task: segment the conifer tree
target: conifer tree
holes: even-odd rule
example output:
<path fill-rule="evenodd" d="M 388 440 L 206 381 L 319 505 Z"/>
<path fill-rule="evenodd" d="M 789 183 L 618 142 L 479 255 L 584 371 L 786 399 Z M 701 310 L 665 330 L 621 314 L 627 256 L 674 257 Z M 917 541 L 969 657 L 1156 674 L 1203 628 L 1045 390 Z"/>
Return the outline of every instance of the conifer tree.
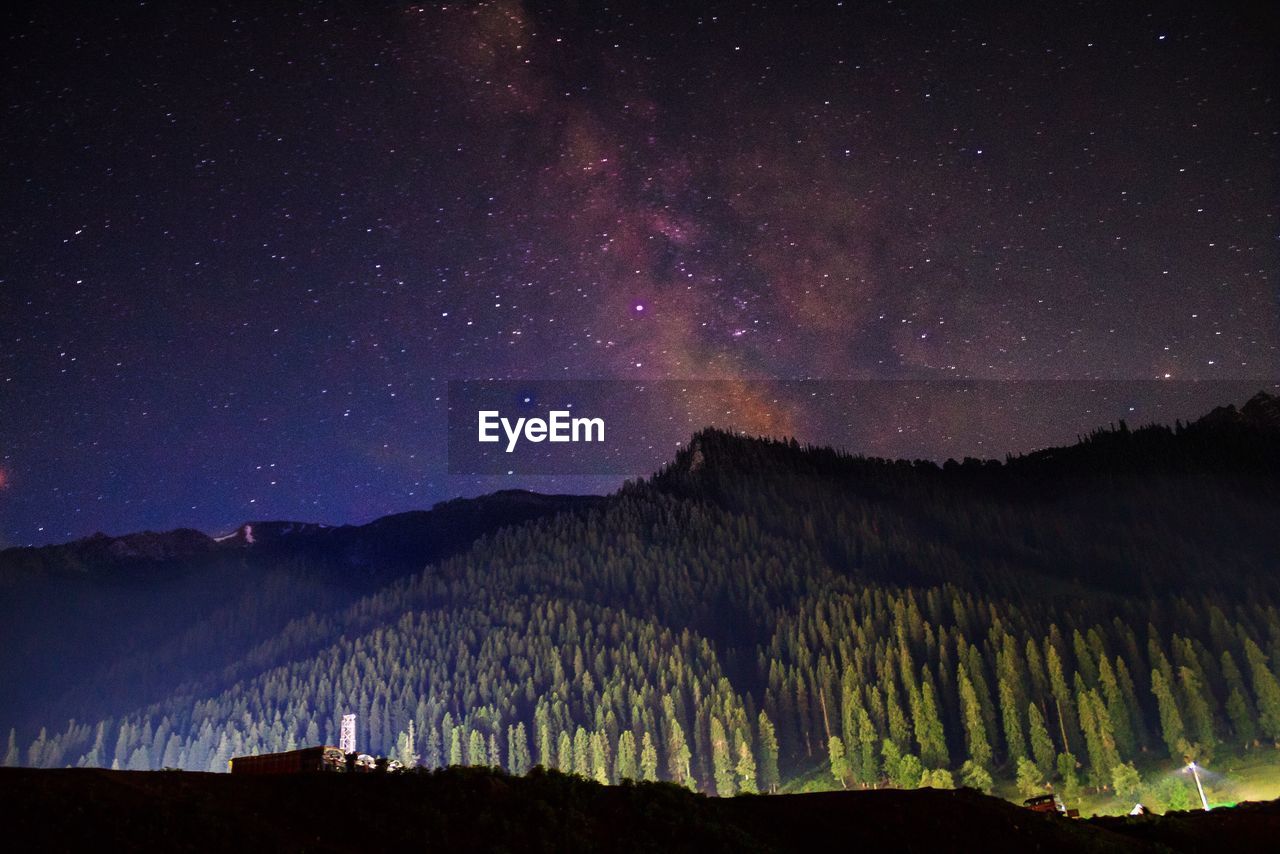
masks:
<path fill-rule="evenodd" d="M 584 778 L 589 778 L 592 773 L 592 754 L 591 739 L 584 727 L 580 725 L 576 728 L 573 738 L 573 773 Z"/>
<path fill-rule="evenodd" d="M 669 713 L 667 720 L 667 770 L 669 778 L 674 782 L 684 785 L 692 786 L 693 782 L 690 772 L 690 762 L 691 754 L 682 728 L 673 713 Z"/>
<path fill-rule="evenodd" d="M 724 728 L 718 717 L 712 716 L 710 726 L 710 744 L 712 756 L 716 794 L 721 797 L 732 797 L 736 792 L 736 784 L 734 776 L 734 764 L 731 755 L 730 748 Z"/>
<path fill-rule="evenodd" d="M 1057 767 L 1058 777 L 1061 783 L 1060 790 L 1065 797 L 1074 800 L 1078 794 L 1079 786 L 1077 772 L 1078 761 L 1072 753 L 1064 752 L 1057 755 Z"/>
<path fill-rule="evenodd" d="M 1043 717 L 1038 706 L 1034 702 L 1029 704 L 1028 711 L 1029 731 L 1032 755 L 1042 775 L 1047 775 L 1053 772 L 1055 755 L 1054 746 L 1046 728 Z"/>
<path fill-rule="evenodd" d="M 858 722 L 858 747 L 861 755 L 859 783 L 866 785 L 874 784 L 878 780 L 880 771 L 876 754 L 876 744 L 879 736 L 869 714 L 865 708 L 860 708 Z"/>
<path fill-rule="evenodd" d="M 1130 710 L 1115 671 L 1106 657 L 1100 657 L 1098 664 L 1099 685 L 1114 732 L 1117 749 L 1123 756 L 1133 756 L 1137 750 L 1132 728 Z"/>
<path fill-rule="evenodd" d="M 828 752 L 830 768 L 833 777 L 843 790 L 848 788 L 849 767 L 845 757 L 845 749 L 843 740 L 833 735 L 828 741 Z"/>
<path fill-rule="evenodd" d="M 593 779 L 602 784 L 609 784 L 610 780 L 608 772 L 610 759 L 607 734 L 602 730 L 598 730 L 589 736 L 591 773 Z"/>
<path fill-rule="evenodd" d="M 922 729 L 919 739 L 922 761 L 938 767 L 946 766 L 950 762 L 943 725 L 938 712 L 932 681 L 926 677 L 922 681 L 920 696 L 920 725 Z"/>
<path fill-rule="evenodd" d="M 904 754 L 897 763 L 897 778 L 893 781 L 895 786 L 906 789 L 919 788 L 924 772 L 924 768 L 920 759 L 913 754 Z"/>
<path fill-rule="evenodd" d="M 1092 785 L 1100 790 L 1110 783 L 1111 769 L 1120 762 L 1115 746 L 1110 720 L 1103 702 L 1095 689 L 1087 689 L 1083 680 L 1077 675 L 1077 694 L 1079 718 L 1084 736 L 1089 763 L 1089 778 Z"/>
<path fill-rule="evenodd" d="M 884 680 L 886 710 L 889 730 L 889 736 L 900 750 L 906 748 L 909 744 L 910 737 L 909 724 L 898 698 L 896 681 L 890 673 Z"/>
<path fill-rule="evenodd" d="M 757 779 L 757 767 L 748 742 L 745 738 L 739 738 L 738 743 L 738 761 L 736 769 L 737 775 L 738 791 L 745 793 L 754 793 L 758 792 Z"/>
<path fill-rule="evenodd" d="M 1025 798 L 1029 798 L 1043 792 L 1043 775 L 1036 763 L 1025 757 L 1020 757 L 1016 764 L 1016 785 L 1020 794 Z"/>
<path fill-rule="evenodd" d="M 521 775 L 527 774 L 532 765 L 526 730 L 523 722 L 518 722 L 514 727 L 509 728 L 508 739 L 508 748 L 510 757 L 508 767 L 512 774 Z"/>
<path fill-rule="evenodd" d="M 574 767 L 573 748 L 572 739 L 567 730 L 560 730 L 557 741 L 556 768 L 565 773 L 573 773 Z"/>
<path fill-rule="evenodd" d="M 1265 737 L 1280 744 L 1280 684 L 1268 666 L 1266 657 L 1256 643 L 1250 638 L 1245 640 L 1244 647 L 1245 659 L 1249 667 L 1258 713 L 1258 728 Z"/>
<path fill-rule="evenodd" d="M 958 683 L 966 750 L 972 763 L 984 769 L 990 765 L 992 756 L 979 703 L 965 668 L 962 664 L 958 670 Z"/>
<path fill-rule="evenodd" d="M 1070 753 L 1072 748 L 1072 734 L 1078 732 L 1078 725 L 1075 719 L 1074 710 L 1075 704 L 1068 688 L 1061 660 L 1056 647 L 1046 638 L 1046 666 L 1049 674 L 1050 690 L 1057 719 L 1058 729 L 1064 752 Z M 1056 630 L 1056 626 L 1050 628 Z"/>
<path fill-rule="evenodd" d="M 492 768 L 496 768 L 501 767 L 501 753 L 496 734 L 490 733 L 487 740 L 487 765 Z"/>
<path fill-rule="evenodd" d="M 640 764 L 641 778 L 645 781 L 658 781 L 658 755 L 649 732 L 645 730 L 642 736 L 642 743 L 640 755 Z"/>
<path fill-rule="evenodd" d="M 980 764 L 971 759 L 965 761 L 960 770 L 961 784 L 988 794 L 993 790 L 994 782 L 989 772 Z"/>
<path fill-rule="evenodd" d="M 1161 726 L 1162 735 L 1170 757 L 1176 761 L 1184 761 L 1189 750 L 1189 745 L 1186 739 L 1182 717 L 1171 689 L 1167 682 L 1163 673 L 1158 668 L 1152 671 L 1152 693 L 1156 696 Z"/>
<path fill-rule="evenodd" d="M 884 777 L 893 786 L 898 778 L 901 755 L 895 743 L 890 739 L 884 739 L 882 743 L 882 761 Z"/>
<path fill-rule="evenodd" d="M 1113 768 L 1111 778 L 1113 789 L 1116 795 L 1126 800 L 1135 800 L 1140 794 L 1143 786 L 1140 774 L 1131 763 L 1120 763 Z"/>
<path fill-rule="evenodd" d="M 1194 740 L 1194 751 L 1196 760 L 1203 763 L 1210 762 L 1217 743 L 1209 702 L 1205 696 L 1205 689 L 1196 673 L 1191 667 L 1181 665 L 1178 669 L 1179 686 L 1182 699 L 1182 708 L 1186 710 L 1185 722 L 1189 725 L 1191 735 Z"/>
<path fill-rule="evenodd" d="M 449 765 L 454 766 L 459 766 L 464 764 L 462 743 L 462 726 L 450 727 L 450 736 Z"/>
<path fill-rule="evenodd" d="M 11 727 L 8 739 L 8 744 L 3 763 L 5 767 L 16 767 L 20 764 L 20 760 L 18 748 L 16 740 L 16 729 Z"/>
<path fill-rule="evenodd" d="M 780 782 L 778 759 L 779 748 L 773 724 L 765 712 L 761 711 L 758 717 L 759 769 L 761 784 L 767 792 L 776 792 Z"/>
<path fill-rule="evenodd" d="M 997 681 L 1000 700 L 1001 716 L 1005 737 L 1007 759 L 1016 764 L 1017 760 L 1026 757 L 1026 747 L 1019 710 L 1018 697 L 1012 678 L 1012 674 L 1002 669 Z"/>
<path fill-rule="evenodd" d="M 619 782 L 629 779 L 637 779 L 636 748 L 634 736 L 631 730 L 623 730 L 618 739 L 617 752 L 615 763 L 615 777 Z"/>

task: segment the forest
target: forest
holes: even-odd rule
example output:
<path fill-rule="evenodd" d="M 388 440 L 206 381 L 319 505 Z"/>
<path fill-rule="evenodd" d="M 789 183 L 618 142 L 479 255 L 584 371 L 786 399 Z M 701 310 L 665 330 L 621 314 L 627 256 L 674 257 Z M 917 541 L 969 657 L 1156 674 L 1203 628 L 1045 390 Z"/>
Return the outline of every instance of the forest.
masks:
<path fill-rule="evenodd" d="M 666 468 L 602 500 L 484 531 L 469 546 L 415 570 L 379 575 L 376 585 L 291 602 L 288 582 L 263 591 L 252 630 L 196 617 L 167 641 L 207 666 L 150 688 L 145 698 L 94 687 L 174 649 L 163 641 L 100 664 L 79 688 L 75 719 L 7 729 L 4 765 L 224 771 L 233 756 L 337 742 L 342 714 L 357 713 L 359 748 L 419 767 L 488 766 L 523 775 L 538 765 L 606 783 L 662 780 L 715 796 L 819 788 L 921 787 L 1114 795 L 1168 807 L 1189 806 L 1190 789 L 1155 770 L 1242 756 L 1275 756 L 1280 740 L 1280 616 L 1274 579 L 1280 565 L 1274 530 L 1280 507 L 1280 400 L 1262 393 L 1240 408 L 1224 407 L 1188 425 L 1101 428 L 1070 446 L 997 461 L 890 461 L 713 430 L 697 433 Z M 286 580 L 320 573 L 316 556 L 293 558 Z"/>

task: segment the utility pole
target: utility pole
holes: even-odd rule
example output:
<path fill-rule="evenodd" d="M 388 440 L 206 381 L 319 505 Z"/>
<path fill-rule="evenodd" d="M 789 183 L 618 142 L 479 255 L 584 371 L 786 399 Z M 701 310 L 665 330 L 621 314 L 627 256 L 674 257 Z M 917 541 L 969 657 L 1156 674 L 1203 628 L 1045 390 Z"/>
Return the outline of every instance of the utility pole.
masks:
<path fill-rule="evenodd" d="M 1187 767 L 1192 771 L 1197 787 L 1204 811 L 1209 811 L 1209 807 L 1201 781 L 1198 772 L 1198 766 L 1195 761 L 1191 761 Z"/>

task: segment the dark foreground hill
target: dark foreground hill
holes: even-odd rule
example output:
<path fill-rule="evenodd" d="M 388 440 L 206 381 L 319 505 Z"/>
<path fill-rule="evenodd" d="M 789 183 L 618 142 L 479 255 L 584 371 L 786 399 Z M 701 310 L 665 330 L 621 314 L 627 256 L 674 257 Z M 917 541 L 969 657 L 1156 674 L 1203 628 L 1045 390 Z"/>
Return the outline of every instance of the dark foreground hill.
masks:
<path fill-rule="evenodd" d="M 855 845 L 863 850 L 1029 852 L 1261 851 L 1280 833 L 1280 803 L 1254 804 L 1232 809 L 1100 822 L 1071 820 L 1036 813 L 969 790 L 886 790 L 717 799 L 696 795 L 671 784 L 656 783 L 610 787 L 553 772 L 518 778 L 489 770 L 453 768 L 427 774 L 351 776 L 237 777 L 199 773 L 0 769 L 0 797 L 10 818 L 7 836 L 28 837 L 43 850 L 324 851 L 389 850 L 588 851 L 835 851 Z"/>

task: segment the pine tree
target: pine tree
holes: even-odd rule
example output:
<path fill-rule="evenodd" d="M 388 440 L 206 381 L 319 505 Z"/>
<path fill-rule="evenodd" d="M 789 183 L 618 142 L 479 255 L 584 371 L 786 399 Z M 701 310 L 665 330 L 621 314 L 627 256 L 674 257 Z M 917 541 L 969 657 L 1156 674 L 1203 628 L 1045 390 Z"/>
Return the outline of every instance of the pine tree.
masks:
<path fill-rule="evenodd" d="M 598 782 L 606 785 L 611 782 L 608 774 L 609 762 L 609 747 L 607 734 L 601 730 L 593 733 L 590 738 L 591 773 L 593 778 Z"/>
<path fill-rule="evenodd" d="M 573 739 L 573 773 L 587 779 L 592 773 L 592 751 L 590 739 L 584 727 L 578 726 L 575 731 Z"/>
<path fill-rule="evenodd" d="M 759 766 L 761 785 L 769 792 L 776 792 L 780 782 L 778 759 L 779 748 L 774 728 L 769 718 L 764 711 L 760 711 L 758 719 Z"/>
<path fill-rule="evenodd" d="M 873 784 L 878 780 L 880 771 L 876 753 L 876 744 L 879 736 L 867 710 L 862 707 L 859 711 L 858 724 L 858 745 L 861 755 L 860 769 L 861 774 L 857 781 L 865 786 Z"/>
<path fill-rule="evenodd" d="M 423 758 L 423 762 L 427 768 L 437 768 L 444 764 L 441 748 L 441 741 L 439 732 L 436 726 L 432 725 L 428 730 L 427 743 L 426 749 Z"/>
<path fill-rule="evenodd" d="M 554 749 L 554 744 L 547 712 L 545 706 L 540 704 L 535 714 L 535 731 L 537 743 L 539 763 L 545 768 L 553 768 L 556 763 Z"/>
<path fill-rule="evenodd" d="M 525 775 L 531 768 L 531 759 L 525 727 L 523 722 L 519 722 L 513 727 L 508 727 L 508 770 L 514 775 Z"/>
<path fill-rule="evenodd" d="M 1114 732 L 1118 751 L 1125 756 L 1133 756 L 1137 750 L 1131 724 L 1131 714 L 1115 671 L 1106 657 L 1101 657 L 1098 665 L 1099 683 Z"/>
<path fill-rule="evenodd" d="M 924 768 L 920 759 L 913 754 L 904 754 L 897 763 L 897 778 L 893 781 L 895 786 L 905 789 L 919 788 L 924 772 Z"/>
<path fill-rule="evenodd" d="M 1064 752 L 1070 753 L 1072 748 L 1071 734 L 1078 732 L 1078 726 L 1074 714 L 1074 704 L 1067 685 L 1061 661 L 1055 645 L 1046 638 L 1046 665 L 1049 675 L 1050 687 L 1058 722 L 1058 734 L 1061 739 Z M 1056 631 L 1056 627 L 1051 626 L 1051 631 Z"/>
<path fill-rule="evenodd" d="M 572 738 L 567 730 L 560 730 L 557 740 L 556 768 L 565 773 L 573 773 L 574 767 L 573 747 Z"/>
<path fill-rule="evenodd" d="M 910 737 L 907 719 L 898 699 L 896 683 L 891 674 L 886 677 L 884 684 L 885 690 L 885 699 L 889 731 L 889 736 L 900 750 L 908 746 Z"/>
<path fill-rule="evenodd" d="M 901 755 L 897 745 L 890 739 L 884 739 L 882 743 L 882 762 L 885 779 L 893 786 L 898 778 Z"/>
<path fill-rule="evenodd" d="M 1020 757 L 1016 764 L 1016 784 L 1019 792 L 1026 799 L 1043 792 L 1044 786 L 1042 772 L 1035 762 L 1025 757 Z"/>
<path fill-rule="evenodd" d="M 1110 722 L 1104 703 L 1094 689 L 1086 689 L 1084 682 L 1077 673 L 1078 711 L 1088 756 L 1090 781 L 1094 787 L 1100 789 L 1108 785 L 1112 768 L 1119 763 Z"/>
<path fill-rule="evenodd" d="M 1128 719 L 1132 737 L 1134 751 L 1146 750 L 1149 745 L 1149 736 L 1144 719 L 1144 708 L 1138 699 L 1136 688 L 1128 667 L 1122 657 L 1116 655 L 1114 672 L 1126 705 L 1129 715 Z M 1133 654 L 1136 660 L 1137 654 L 1135 641 Z"/>
<path fill-rule="evenodd" d="M 998 679 L 998 690 L 1000 701 L 1001 716 L 1004 730 L 1006 746 L 1006 756 L 1008 760 L 1015 763 L 1026 756 L 1026 746 L 1023 734 L 1017 694 L 1010 673 L 1002 672 Z"/>
<path fill-rule="evenodd" d="M 945 769 L 934 769 L 930 771 L 926 771 L 921 780 L 920 787 L 930 787 L 936 789 L 943 789 L 947 790 L 954 789 L 955 785 L 953 777 L 950 771 Z"/>
<path fill-rule="evenodd" d="M 721 797 L 732 797 L 736 792 L 736 783 L 734 777 L 734 769 L 728 742 L 724 728 L 718 717 L 712 716 L 710 726 L 710 735 L 715 787 L 716 794 Z"/>
<path fill-rule="evenodd" d="M 844 742 L 838 737 L 832 736 L 828 743 L 828 748 L 830 768 L 832 775 L 842 788 L 847 788 L 849 769 L 845 754 Z"/>
<path fill-rule="evenodd" d="M 985 770 L 990 764 L 992 757 L 979 702 L 963 664 L 958 671 L 958 682 L 966 749 L 972 762 Z"/>
<path fill-rule="evenodd" d="M 463 758 L 462 739 L 462 726 L 450 727 L 449 766 L 459 766 L 464 764 Z"/>
<path fill-rule="evenodd" d="M 946 766 L 950 761 L 943 725 L 937 709 L 934 690 L 931 681 L 926 676 L 922 681 L 919 706 L 919 719 L 922 730 L 919 734 L 922 761 L 935 766 Z"/>
<path fill-rule="evenodd" d="M 1182 706 L 1186 711 L 1186 722 L 1194 739 L 1194 751 L 1197 761 L 1204 763 L 1210 762 L 1217 743 L 1213 725 L 1212 713 L 1205 695 L 1205 690 L 1195 672 L 1189 666 L 1180 666 L 1178 670 L 1180 692 L 1183 700 Z"/>
<path fill-rule="evenodd" d="M 964 786 L 975 789 L 989 794 L 993 790 L 994 782 L 989 772 L 980 764 L 972 760 L 966 760 L 960 770 L 961 782 Z"/>
<path fill-rule="evenodd" d="M 1077 774 L 1078 761 L 1073 754 L 1065 752 L 1058 754 L 1056 765 L 1059 779 L 1061 783 L 1060 789 L 1063 795 L 1072 801 L 1078 796 L 1079 786 Z"/>
<path fill-rule="evenodd" d="M 1246 639 L 1244 646 L 1245 658 L 1249 667 L 1258 713 L 1258 727 L 1264 736 L 1280 744 L 1280 683 L 1268 667 L 1266 658 L 1256 643 L 1251 639 Z"/>
<path fill-rule="evenodd" d="M 1167 683 L 1161 670 L 1157 668 L 1152 673 L 1152 693 L 1156 696 L 1163 737 L 1170 757 L 1178 762 L 1185 761 L 1189 748 L 1185 733 L 1182 717 L 1170 687 Z"/>
<path fill-rule="evenodd" d="M 497 768 L 501 767 L 501 753 L 496 734 L 490 733 L 487 740 L 487 765 L 492 768 Z"/>
<path fill-rule="evenodd" d="M 617 755 L 615 763 L 615 776 L 618 781 L 630 779 L 634 780 L 637 776 L 636 757 L 636 746 L 633 733 L 629 730 L 624 730 L 619 736 L 617 748 Z"/>
<path fill-rule="evenodd" d="M 404 768 L 411 768 L 416 766 L 417 760 L 410 749 L 408 734 L 406 731 L 401 731 L 397 737 L 396 747 L 394 757 Z"/>
<path fill-rule="evenodd" d="M 1038 706 L 1034 702 L 1029 704 L 1028 711 L 1029 730 L 1032 755 L 1042 775 L 1047 775 L 1053 772 L 1055 755 L 1054 746 L 1046 728 L 1043 717 Z"/>
<path fill-rule="evenodd" d="M 642 736 L 642 743 L 640 757 L 640 764 L 641 776 L 644 781 L 656 781 L 658 777 L 658 756 L 649 732 L 645 730 Z"/>
<path fill-rule="evenodd" d="M 1131 763 L 1120 763 L 1113 768 L 1111 777 L 1113 789 L 1116 795 L 1126 800 L 1134 800 L 1140 795 L 1143 785 L 1140 774 Z"/>
<path fill-rule="evenodd" d="M 1248 692 L 1241 673 L 1229 651 L 1224 650 L 1221 657 L 1221 667 L 1228 694 L 1225 706 L 1238 745 L 1247 746 L 1255 742 L 1258 737 L 1256 725 L 1256 713 L 1250 702 Z"/>
<path fill-rule="evenodd" d="M 740 739 L 738 743 L 739 758 L 737 766 L 738 788 L 741 793 L 754 793 L 758 791 L 757 782 L 757 767 L 749 745 L 746 739 Z"/>
<path fill-rule="evenodd" d="M 17 767 L 20 763 L 20 755 L 16 740 L 16 729 L 11 728 L 8 740 L 8 744 L 3 763 L 5 767 Z"/>

